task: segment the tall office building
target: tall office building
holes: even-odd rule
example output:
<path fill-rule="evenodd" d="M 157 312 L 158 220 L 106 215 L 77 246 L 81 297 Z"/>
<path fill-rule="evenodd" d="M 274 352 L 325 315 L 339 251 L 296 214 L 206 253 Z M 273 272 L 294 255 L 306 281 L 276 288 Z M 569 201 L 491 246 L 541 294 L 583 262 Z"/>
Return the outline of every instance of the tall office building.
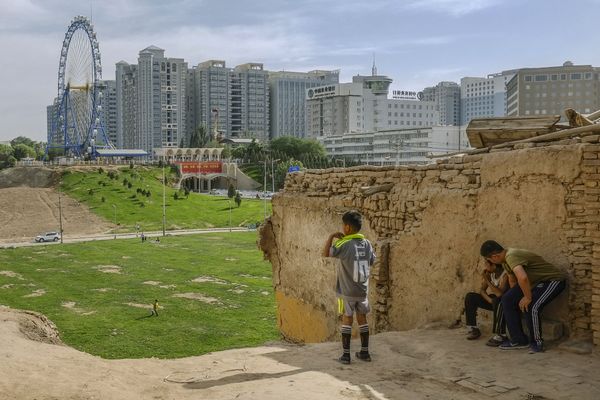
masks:
<path fill-rule="evenodd" d="M 186 101 L 187 63 L 181 58 L 168 58 L 164 56 L 164 50 L 153 45 L 140 51 L 137 65 L 130 65 L 121 61 L 117 65 L 115 90 L 117 94 L 116 106 L 117 110 L 116 136 L 119 147 L 142 149 L 152 153 L 153 148 L 168 147 L 177 147 L 186 133 Z"/>
<path fill-rule="evenodd" d="M 116 147 L 132 149 L 135 148 L 135 144 L 141 142 L 136 126 L 137 114 L 137 65 L 131 65 L 121 60 L 116 66 L 116 94 L 117 122 L 116 126 L 117 132 L 117 138 Z"/>
<path fill-rule="evenodd" d="M 439 125 L 447 125 L 456 126 L 460 125 L 460 106 L 461 88 L 457 83 L 444 81 L 439 83 L 433 87 L 428 87 L 423 90 L 423 100 L 435 102 L 437 111 L 439 111 Z"/>
<path fill-rule="evenodd" d="M 461 90 L 460 95 L 461 99 L 461 125 L 467 125 L 472 118 L 501 117 L 507 115 L 507 106 L 506 85 L 512 78 L 516 71 L 512 70 L 489 75 L 487 78 L 479 77 L 465 77 L 461 79 Z"/>
<path fill-rule="evenodd" d="M 568 61 L 561 66 L 538 68 L 527 68 L 519 69 L 514 76 L 507 84 L 507 115 L 512 116 L 559 115 L 566 120 L 564 113 L 565 108 L 572 108 L 581 113 L 589 113 L 600 109 L 600 81 L 598 77 L 599 69 L 588 65 L 576 65 Z"/>
<path fill-rule="evenodd" d="M 53 128 L 53 126 L 56 122 L 55 118 L 56 118 L 57 109 L 58 105 L 58 98 L 54 98 L 53 104 L 49 105 L 46 107 L 47 115 L 47 136 L 48 140 L 49 140 L 52 134 Z"/>
<path fill-rule="evenodd" d="M 189 109 L 195 110 L 188 123 L 188 132 L 193 132 L 197 127 L 202 126 L 209 132 L 218 131 L 223 137 L 252 137 L 263 141 L 268 140 L 269 128 L 269 98 L 267 73 L 264 69 L 262 64 L 250 63 L 240 65 L 232 69 L 227 67 L 225 61 L 219 60 L 210 60 L 199 64 L 188 72 L 190 79 L 190 88 L 187 101 Z"/>
<path fill-rule="evenodd" d="M 302 138 L 306 136 L 306 90 L 314 87 L 339 83 L 339 71 L 329 71 L 316 70 L 307 72 L 291 72 L 287 71 L 269 72 L 270 106 L 270 138 L 273 139 L 282 136 L 292 136 Z"/>
<path fill-rule="evenodd" d="M 102 93 L 102 112 L 101 117 L 106 136 L 114 146 L 117 146 L 117 107 L 116 84 L 116 80 L 104 80 L 100 82 L 100 89 Z"/>
<path fill-rule="evenodd" d="M 338 135 L 349 133 L 370 132 L 384 130 L 431 126 L 439 124 L 439 112 L 435 110 L 437 104 L 433 101 L 423 101 L 407 99 L 388 99 L 388 91 L 392 80 L 387 76 L 374 75 L 370 76 L 355 76 L 352 83 L 331 84 L 324 86 L 306 89 L 307 137 L 317 138 L 325 136 Z"/>

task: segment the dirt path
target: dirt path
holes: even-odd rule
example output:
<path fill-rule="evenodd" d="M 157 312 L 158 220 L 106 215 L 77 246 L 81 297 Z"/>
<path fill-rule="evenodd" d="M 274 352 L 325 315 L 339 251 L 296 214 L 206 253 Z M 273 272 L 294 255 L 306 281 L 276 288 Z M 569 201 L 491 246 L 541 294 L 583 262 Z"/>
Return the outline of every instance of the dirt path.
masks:
<path fill-rule="evenodd" d="M 58 344 L 50 322 L 38 316 L 0 307 L 0 398 L 49 400 L 54 399 L 178 399 L 265 399 L 357 400 L 366 399 L 465 399 L 470 400 L 493 399 L 509 400 L 542 399 L 567 399 L 590 400 L 600 398 L 600 383 L 597 372 L 600 368 L 600 357 L 570 354 L 554 348 L 545 353 L 532 355 L 519 351 L 503 351 L 485 346 L 483 342 L 468 342 L 458 330 L 418 330 L 400 333 L 392 332 L 373 336 L 372 345 L 374 359 L 372 363 L 354 362 L 347 367 L 334 361 L 339 352 L 339 344 L 333 343 L 299 346 L 284 344 L 233 350 L 174 360 L 145 359 L 137 360 L 104 360 Z M 359 345 L 353 341 L 353 349 Z"/>
<path fill-rule="evenodd" d="M 51 188 L 12 187 L 0 189 L 0 242 L 13 242 L 21 240 L 29 241 L 42 232 L 59 230 L 58 192 Z M 86 207 L 80 204 L 70 197 L 63 195 L 61 201 L 63 217 L 63 228 L 65 232 L 72 236 L 102 233 L 108 231 L 111 225 L 95 215 Z"/>

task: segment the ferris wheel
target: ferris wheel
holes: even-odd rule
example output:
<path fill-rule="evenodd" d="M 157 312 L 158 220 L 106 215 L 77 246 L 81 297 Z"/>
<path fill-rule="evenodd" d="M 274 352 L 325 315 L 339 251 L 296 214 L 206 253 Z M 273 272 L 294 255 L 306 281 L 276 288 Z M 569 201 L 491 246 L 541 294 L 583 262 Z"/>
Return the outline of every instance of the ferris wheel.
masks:
<path fill-rule="evenodd" d="M 88 155 L 94 158 L 94 153 L 97 148 L 114 148 L 109 139 L 104 129 L 102 104 L 103 92 L 103 86 L 101 82 L 102 71 L 99 47 L 93 27 L 89 20 L 82 16 L 77 16 L 72 21 L 65 35 L 60 55 L 58 75 L 58 95 L 55 101 L 51 132 L 49 133 L 47 149 L 56 148 L 63 149 L 65 155 L 78 157 Z"/>

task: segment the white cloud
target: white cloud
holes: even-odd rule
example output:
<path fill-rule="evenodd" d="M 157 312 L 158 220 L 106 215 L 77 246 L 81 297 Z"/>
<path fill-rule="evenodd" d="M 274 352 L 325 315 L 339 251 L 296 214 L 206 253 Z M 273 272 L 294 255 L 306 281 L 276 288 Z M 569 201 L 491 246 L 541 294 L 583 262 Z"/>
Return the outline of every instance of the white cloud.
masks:
<path fill-rule="evenodd" d="M 407 0 L 405 3 L 408 8 L 437 12 L 449 13 L 454 16 L 461 16 L 489 8 L 500 3 L 500 0 Z"/>

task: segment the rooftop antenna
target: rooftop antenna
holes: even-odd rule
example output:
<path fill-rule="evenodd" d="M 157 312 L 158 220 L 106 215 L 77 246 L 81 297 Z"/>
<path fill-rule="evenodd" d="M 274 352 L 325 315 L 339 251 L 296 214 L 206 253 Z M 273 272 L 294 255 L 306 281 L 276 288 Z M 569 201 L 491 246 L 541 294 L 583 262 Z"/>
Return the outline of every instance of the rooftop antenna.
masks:
<path fill-rule="evenodd" d="M 376 76 L 377 74 L 377 70 L 375 62 L 375 53 L 373 53 L 373 61 L 372 72 L 372 76 Z"/>

